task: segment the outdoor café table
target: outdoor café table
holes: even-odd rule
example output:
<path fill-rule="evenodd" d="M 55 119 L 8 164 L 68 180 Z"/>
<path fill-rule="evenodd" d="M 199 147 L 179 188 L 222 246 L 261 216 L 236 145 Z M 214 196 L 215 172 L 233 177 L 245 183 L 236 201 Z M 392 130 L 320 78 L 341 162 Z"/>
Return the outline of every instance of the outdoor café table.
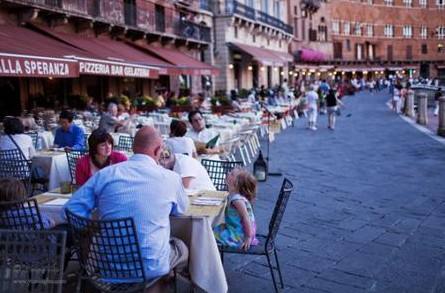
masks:
<path fill-rule="evenodd" d="M 39 151 L 32 159 L 33 168 L 39 167 L 43 170 L 45 177 L 49 179 L 48 188 L 50 190 L 60 187 L 60 183 L 64 181 L 71 181 L 71 178 L 69 170 L 68 163 L 65 152 L 59 151 Z"/>
<path fill-rule="evenodd" d="M 196 192 L 188 192 L 190 200 L 190 205 L 185 215 L 174 217 L 170 217 L 171 223 L 171 234 L 185 242 L 189 250 L 189 270 L 192 281 L 197 286 L 207 292 L 216 293 L 226 293 L 228 290 L 224 269 L 213 233 L 212 226 L 222 222 L 224 218 L 225 200 L 228 193 L 217 191 L 200 191 Z M 63 203 L 72 196 L 69 194 L 60 194 L 60 188 L 46 193 L 36 196 L 40 211 L 45 214 L 55 222 L 55 224 L 60 224 L 65 222 L 62 211 Z M 215 198 L 221 200 L 221 204 L 209 206 L 193 204 L 195 199 L 201 198 Z M 56 198 L 60 201 L 55 202 Z"/>

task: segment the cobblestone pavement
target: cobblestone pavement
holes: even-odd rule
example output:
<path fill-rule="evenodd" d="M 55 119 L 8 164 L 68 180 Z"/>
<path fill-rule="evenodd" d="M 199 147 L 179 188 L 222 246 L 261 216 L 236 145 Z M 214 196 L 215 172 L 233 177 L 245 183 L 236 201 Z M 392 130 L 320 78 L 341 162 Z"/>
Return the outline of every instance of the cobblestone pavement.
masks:
<path fill-rule="evenodd" d="M 305 119 L 298 120 L 294 128 L 290 128 L 281 133 L 271 147 L 271 171 L 282 171 L 297 187 L 290 200 L 278 235 L 278 247 L 285 284 L 284 292 L 445 292 L 445 146 L 418 131 L 389 110 L 385 104 L 390 97 L 383 93 L 377 94 L 361 93 L 345 99 L 346 108 L 337 122 L 337 129 L 333 131 L 327 129 L 326 117 L 321 115 L 317 132 L 305 130 Z M 224 264 L 231 292 L 274 292 L 265 257 L 255 257 L 239 255 L 226 255 Z M 265 232 L 282 181 L 282 177 L 273 177 L 260 185 L 255 208 L 259 232 Z"/>

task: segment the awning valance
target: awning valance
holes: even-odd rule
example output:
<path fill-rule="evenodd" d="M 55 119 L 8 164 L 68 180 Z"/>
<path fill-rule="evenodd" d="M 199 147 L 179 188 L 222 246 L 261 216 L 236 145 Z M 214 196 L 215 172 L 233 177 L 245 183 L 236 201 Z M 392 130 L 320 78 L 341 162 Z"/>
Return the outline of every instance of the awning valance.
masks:
<path fill-rule="evenodd" d="M 283 66 L 288 63 L 293 61 L 293 56 L 285 52 L 281 52 L 253 46 L 237 43 L 231 42 L 233 43 L 228 43 L 231 47 L 241 51 L 249 55 L 256 61 L 264 65 L 269 66 Z"/>
<path fill-rule="evenodd" d="M 23 77 L 47 77 L 68 78 L 77 77 L 79 74 L 77 61 L 64 57 L 65 55 L 73 52 L 70 47 L 25 28 L 11 25 L 0 25 L 0 76 Z"/>
<path fill-rule="evenodd" d="M 296 57 L 297 61 L 304 62 L 318 62 L 325 61 L 326 58 L 324 53 L 311 49 L 305 48 L 301 48 L 303 49 L 299 49 L 296 53 Z"/>
<path fill-rule="evenodd" d="M 219 75 L 219 70 L 215 67 L 200 61 L 178 50 L 161 47 L 156 47 L 149 45 L 143 45 L 135 44 L 136 46 L 140 46 L 151 53 L 160 58 L 168 62 L 174 66 L 174 68 L 164 67 L 165 74 L 175 74 L 198 75 Z"/>
<path fill-rule="evenodd" d="M 42 33 L 53 38 L 53 39 L 71 46 L 75 50 L 70 54 L 65 56 L 79 61 L 79 74 L 113 76 L 143 78 L 158 78 L 159 74 L 158 69 L 155 65 L 162 61 L 154 57 L 132 47 L 120 41 L 111 39 L 107 37 L 97 37 L 97 38 L 59 32 L 38 26 L 33 25 L 32 27 Z"/>

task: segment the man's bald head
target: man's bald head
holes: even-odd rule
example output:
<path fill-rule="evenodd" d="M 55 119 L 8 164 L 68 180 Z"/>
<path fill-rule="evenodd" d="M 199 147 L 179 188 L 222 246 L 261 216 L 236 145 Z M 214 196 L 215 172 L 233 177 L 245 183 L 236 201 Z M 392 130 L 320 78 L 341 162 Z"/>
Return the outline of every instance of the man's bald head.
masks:
<path fill-rule="evenodd" d="M 159 133 L 156 129 L 150 126 L 144 126 L 136 133 L 133 144 L 133 150 L 135 154 L 144 154 L 149 156 L 158 161 L 161 152 L 162 144 L 162 138 Z"/>

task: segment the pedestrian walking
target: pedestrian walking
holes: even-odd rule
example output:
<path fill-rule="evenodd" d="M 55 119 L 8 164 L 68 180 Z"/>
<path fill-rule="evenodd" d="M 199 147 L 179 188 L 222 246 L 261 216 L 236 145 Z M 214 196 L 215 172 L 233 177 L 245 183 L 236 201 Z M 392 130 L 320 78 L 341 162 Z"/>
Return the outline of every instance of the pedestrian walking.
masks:
<path fill-rule="evenodd" d="M 439 100 L 442 95 L 441 88 L 438 88 L 434 96 L 435 103 L 434 116 L 438 116 L 439 110 Z"/>
<path fill-rule="evenodd" d="M 327 96 L 326 97 L 326 101 L 328 117 L 328 128 L 332 130 L 336 129 L 335 128 L 336 116 L 339 109 L 338 107 L 340 106 L 344 106 L 342 102 L 338 99 L 336 90 L 334 89 L 330 89 Z"/>
<path fill-rule="evenodd" d="M 400 113 L 400 109 L 401 91 L 401 87 L 400 83 L 398 83 L 394 86 L 393 93 L 393 100 L 392 98 L 393 109 L 397 114 Z"/>
<path fill-rule="evenodd" d="M 316 91 L 313 89 L 315 89 L 314 85 L 310 85 L 310 90 L 306 95 L 307 108 L 308 118 L 308 128 L 312 130 L 317 130 L 316 125 L 318 113 L 318 95 Z"/>

